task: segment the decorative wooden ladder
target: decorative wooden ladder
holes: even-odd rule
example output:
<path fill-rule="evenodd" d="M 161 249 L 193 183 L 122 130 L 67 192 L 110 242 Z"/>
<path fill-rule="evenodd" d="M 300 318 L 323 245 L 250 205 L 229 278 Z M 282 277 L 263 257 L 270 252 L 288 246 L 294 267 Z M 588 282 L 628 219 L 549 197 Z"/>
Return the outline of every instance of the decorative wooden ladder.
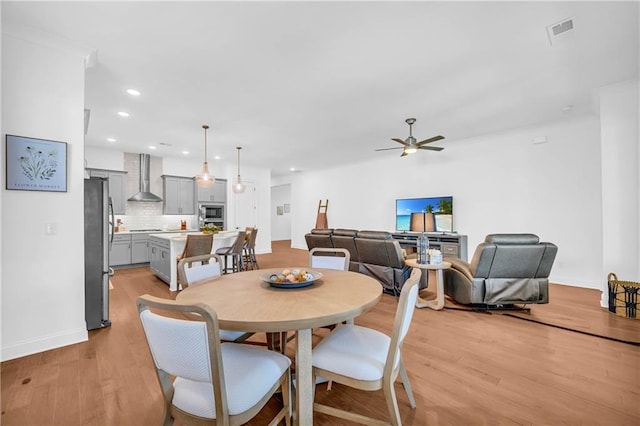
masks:
<path fill-rule="evenodd" d="M 326 204 L 322 204 L 322 200 L 319 200 L 317 216 L 315 228 L 318 229 L 328 229 L 327 213 L 328 207 L 328 198 L 325 203 Z"/>

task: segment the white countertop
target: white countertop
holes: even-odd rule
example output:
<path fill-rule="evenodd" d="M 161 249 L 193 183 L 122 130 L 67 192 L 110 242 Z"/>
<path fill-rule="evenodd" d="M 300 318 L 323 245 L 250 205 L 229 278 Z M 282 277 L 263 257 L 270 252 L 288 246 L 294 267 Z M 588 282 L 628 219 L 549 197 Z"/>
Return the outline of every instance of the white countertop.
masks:
<path fill-rule="evenodd" d="M 193 232 L 184 231 L 177 233 L 159 233 L 149 235 L 151 244 L 161 244 L 165 246 L 165 250 L 169 248 L 169 253 L 165 260 L 160 262 L 168 262 L 167 268 L 160 268 L 169 271 L 169 278 L 158 275 L 169 284 L 170 291 L 178 291 L 177 278 L 177 264 L 176 260 L 177 256 L 181 254 L 186 244 L 187 235 L 201 235 L 202 233 L 197 231 Z M 233 230 L 231 231 L 221 231 L 213 235 L 212 252 L 215 252 L 218 248 L 231 246 L 237 237 L 239 231 Z M 156 240 L 162 240 L 162 242 Z"/>
<path fill-rule="evenodd" d="M 190 234 L 202 235 L 202 232 L 196 231 L 185 231 L 176 233 L 176 232 L 171 233 L 169 232 L 157 234 L 155 233 L 150 235 L 150 237 L 154 237 L 162 239 L 173 240 L 173 241 L 186 240 L 186 236 Z M 237 234 L 238 231 L 221 231 L 213 235 L 215 239 L 226 238 Z"/>
<path fill-rule="evenodd" d="M 178 228 L 174 229 L 157 230 L 141 231 L 133 231 L 127 230 L 120 232 L 115 232 L 116 235 L 139 234 L 150 234 L 171 233 L 179 233 L 184 232 L 191 233 L 195 233 L 200 232 L 196 229 L 182 230 Z"/>

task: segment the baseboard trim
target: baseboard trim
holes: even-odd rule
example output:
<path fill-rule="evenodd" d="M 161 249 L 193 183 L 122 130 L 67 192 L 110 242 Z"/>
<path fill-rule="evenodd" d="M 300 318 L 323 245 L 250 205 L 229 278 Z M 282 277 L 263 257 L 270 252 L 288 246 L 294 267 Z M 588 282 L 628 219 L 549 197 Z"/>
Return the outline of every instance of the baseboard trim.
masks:
<path fill-rule="evenodd" d="M 84 328 L 69 330 L 58 334 L 46 336 L 42 336 L 34 339 L 24 340 L 13 345 L 3 346 L 1 350 L 1 361 L 5 361 L 30 355 L 74 344 L 83 342 L 88 340 L 88 331 Z"/>

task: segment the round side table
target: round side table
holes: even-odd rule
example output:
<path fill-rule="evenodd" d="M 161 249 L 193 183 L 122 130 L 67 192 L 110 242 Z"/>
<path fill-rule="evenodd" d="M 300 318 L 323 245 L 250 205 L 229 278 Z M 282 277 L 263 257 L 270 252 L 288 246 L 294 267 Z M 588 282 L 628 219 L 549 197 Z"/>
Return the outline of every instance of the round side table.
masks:
<path fill-rule="evenodd" d="M 444 306 L 445 301 L 444 298 L 444 287 L 443 270 L 451 268 L 451 263 L 444 261 L 440 264 L 421 264 L 417 262 L 417 259 L 406 259 L 405 262 L 409 266 L 425 270 L 430 274 L 430 278 L 435 274 L 436 294 L 436 298 L 428 300 L 424 299 L 419 296 L 415 306 L 418 308 L 422 308 L 427 307 L 436 310 L 441 310 Z M 428 280 L 432 283 L 431 279 Z"/>

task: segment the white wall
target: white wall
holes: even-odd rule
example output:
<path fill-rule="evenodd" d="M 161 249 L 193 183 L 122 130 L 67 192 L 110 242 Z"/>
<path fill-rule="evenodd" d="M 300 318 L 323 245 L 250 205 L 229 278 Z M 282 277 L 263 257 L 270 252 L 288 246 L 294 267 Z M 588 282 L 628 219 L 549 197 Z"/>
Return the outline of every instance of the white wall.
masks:
<path fill-rule="evenodd" d="M 83 186 L 84 172 L 84 59 L 81 54 L 49 47 L 4 34 L 2 38 L 2 137 L 10 134 L 62 141 L 68 144 L 67 160 L 68 189 L 66 193 L 7 191 L 3 181 L 2 186 L 2 255 L 1 260 L 2 304 L 1 308 L 2 346 L 2 361 L 86 340 L 87 334 L 84 313 L 84 194 Z M 58 229 L 56 235 L 45 236 L 45 223 L 54 223 Z M 2 181 L 6 176 L 2 170 Z"/>
<path fill-rule="evenodd" d="M 271 187 L 271 221 L 272 239 L 277 241 L 280 240 L 291 240 L 291 212 L 295 209 L 291 205 L 291 187 L 288 183 L 284 185 L 279 185 Z M 282 215 L 277 215 L 276 210 L 277 206 L 283 206 L 287 203 L 290 207 L 290 211 L 286 212 Z"/>
<path fill-rule="evenodd" d="M 602 175 L 603 247 L 601 289 L 607 290 L 606 274 L 613 271 L 620 280 L 640 281 L 640 222 L 639 205 L 640 201 L 639 148 L 639 138 L 638 119 L 639 115 L 638 96 L 638 81 L 632 81 L 605 87 L 600 92 Z M 608 295 L 604 290 L 602 304 L 607 307 Z"/>
<path fill-rule="evenodd" d="M 112 170 L 124 171 L 124 152 L 113 149 L 105 149 L 94 147 L 85 147 L 85 167 L 90 168 Z M 89 128 L 91 128 L 91 120 L 89 123 Z"/>
<path fill-rule="evenodd" d="M 553 282 L 601 289 L 602 272 L 601 261 L 602 228 L 599 119 L 594 116 L 582 116 L 539 126 L 457 141 L 445 140 L 440 144 L 447 148 L 441 152 L 421 152 L 401 159 L 397 154 L 383 154 L 376 161 L 290 176 L 292 204 L 296 206 L 292 221 L 292 247 L 306 248 L 304 236 L 315 224 L 318 199 L 329 199 L 328 222 L 330 228 L 395 230 L 395 202 L 396 198 L 452 195 L 454 202 L 454 228 L 458 233 L 468 235 L 469 257 L 488 233 L 527 232 L 538 234 L 542 240 L 554 242 L 560 248 L 550 277 Z M 533 144 L 534 137 L 547 137 L 547 143 Z"/>

